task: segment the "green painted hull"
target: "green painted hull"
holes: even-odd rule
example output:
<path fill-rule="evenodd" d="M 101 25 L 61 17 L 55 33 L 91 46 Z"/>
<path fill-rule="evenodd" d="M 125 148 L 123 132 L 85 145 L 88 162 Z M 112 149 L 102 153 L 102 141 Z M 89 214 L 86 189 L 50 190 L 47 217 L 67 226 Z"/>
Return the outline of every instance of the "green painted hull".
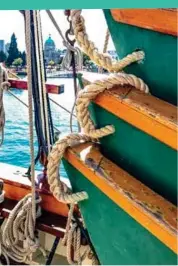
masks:
<path fill-rule="evenodd" d="M 64 160 L 64 165 L 70 179 L 74 192 L 81 191 L 88 191 L 89 199 L 79 204 L 92 242 L 98 255 L 101 264 L 106 265 L 176 265 L 176 255 L 169 249 L 140 225 L 125 212 L 121 209 L 106 196 L 89 181 L 76 169 Z"/>
<path fill-rule="evenodd" d="M 89 196 L 89 200 L 81 203 L 80 207 L 92 241 L 100 260 L 101 264 L 114 264 L 133 265 L 137 264 L 148 265 L 176 265 L 177 259 L 176 255 L 161 242 L 145 229 L 92 184 L 76 169 L 64 160 L 64 164 L 73 187 L 74 191 L 86 191 Z M 177 205 L 177 152 L 173 149 L 102 108 L 95 104 L 91 104 L 90 109 L 92 118 L 95 122 L 97 129 L 107 125 L 114 125 L 116 130 L 114 134 L 101 139 L 101 151 L 103 155 L 135 177 L 156 192 L 174 204 Z M 144 80 L 148 84 L 153 95 L 171 103 L 176 105 L 177 97 L 177 41 L 176 37 L 159 33 L 120 23 L 114 21 L 109 10 L 104 10 L 105 16 L 120 59 L 137 49 L 141 49 L 145 51 L 146 57 L 145 62 L 138 64 L 136 63 L 126 68 L 126 72 L 136 75 Z"/>
<path fill-rule="evenodd" d="M 139 179 L 143 183 L 148 186 L 174 204 L 177 205 L 177 151 L 162 143 L 151 136 L 136 128 L 119 118 L 95 104 L 92 104 L 91 110 L 92 116 L 98 129 L 106 125 L 115 125 L 115 133 L 109 136 L 100 139 L 101 145 L 101 150 L 104 155 L 112 161 L 131 174 Z"/>
<path fill-rule="evenodd" d="M 148 84 L 150 88 L 150 92 L 157 97 L 176 105 L 177 101 L 177 37 L 152 31 L 132 26 L 117 22 L 112 18 L 110 10 L 104 10 L 104 12 L 110 32 L 118 54 L 121 59 L 128 54 L 138 49 L 144 50 L 145 54 L 145 61 L 140 64 L 133 64 L 125 69 L 125 72 L 131 73 L 136 75 L 144 80 Z"/>

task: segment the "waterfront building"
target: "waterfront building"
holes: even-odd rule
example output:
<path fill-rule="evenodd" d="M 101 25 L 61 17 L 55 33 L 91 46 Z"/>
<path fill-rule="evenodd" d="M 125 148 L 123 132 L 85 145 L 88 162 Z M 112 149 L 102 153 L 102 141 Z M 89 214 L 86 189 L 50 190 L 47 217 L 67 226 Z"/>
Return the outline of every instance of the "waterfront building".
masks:
<path fill-rule="evenodd" d="M 44 47 L 44 52 L 45 64 L 48 65 L 50 61 L 53 61 L 55 63 L 59 63 L 60 57 L 60 51 L 57 50 L 56 47 L 55 43 L 51 37 L 51 36 L 50 34 L 48 38 L 45 42 Z"/>

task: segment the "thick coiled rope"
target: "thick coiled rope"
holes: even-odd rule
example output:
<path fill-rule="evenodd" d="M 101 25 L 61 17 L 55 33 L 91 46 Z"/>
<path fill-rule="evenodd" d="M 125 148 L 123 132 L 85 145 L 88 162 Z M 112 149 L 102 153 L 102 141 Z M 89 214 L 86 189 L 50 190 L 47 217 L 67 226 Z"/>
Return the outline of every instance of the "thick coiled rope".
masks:
<path fill-rule="evenodd" d="M 53 194 L 56 199 L 63 202 L 68 203 L 76 203 L 83 200 L 88 198 L 88 196 L 86 192 L 71 193 L 71 192 L 67 187 L 65 184 L 60 181 L 59 168 L 60 163 L 63 156 L 65 152 L 68 147 L 71 147 L 82 142 L 86 142 L 91 141 L 91 138 L 87 136 L 80 134 L 70 134 L 62 139 L 57 141 L 53 147 L 48 157 L 47 175 L 50 188 L 50 190 Z"/>
<path fill-rule="evenodd" d="M 76 110 L 77 118 L 81 128 L 83 129 L 84 134 L 90 137 L 95 139 L 103 137 L 108 135 L 114 133 L 114 127 L 110 125 L 108 125 L 104 127 L 99 129 L 95 129 L 95 127 L 90 117 L 90 114 L 88 108 L 89 105 L 92 100 L 95 99 L 98 94 L 110 89 L 115 85 L 122 85 L 120 86 L 128 85 L 132 86 L 137 89 L 146 93 L 150 92 L 149 91 L 148 86 L 140 79 L 133 75 L 131 75 L 123 73 L 117 73 L 119 74 L 114 74 L 107 77 L 102 80 L 95 81 L 95 82 L 89 85 L 88 85 L 82 90 L 78 93 L 78 97 L 76 103 Z"/>
<path fill-rule="evenodd" d="M 3 92 L 4 90 L 9 88 L 10 87 L 10 83 L 8 81 L 8 77 L 6 69 L 0 64 L 0 136 L 1 134 L 0 139 L 0 147 L 3 143 L 4 139 L 4 135 L 5 119 L 5 113 L 3 101 Z"/>
<path fill-rule="evenodd" d="M 1 247 L 2 251 L 2 255 L 6 255 L 9 258 L 20 263 L 24 262 L 25 263 L 32 261 L 32 255 L 38 248 L 44 253 L 43 249 L 41 249 L 37 236 L 34 229 L 35 225 L 34 223 L 31 205 L 32 205 L 32 199 L 31 194 L 25 196 L 22 200 L 21 199 L 11 212 L 3 229 L 2 238 L 2 243 Z M 36 202 L 37 211 L 36 215 L 37 219 L 41 214 L 41 210 L 38 205 L 42 199 L 38 199 Z"/>
<path fill-rule="evenodd" d="M 67 256 L 69 264 L 81 264 L 86 255 L 90 252 L 93 264 L 98 263 L 90 248 L 86 249 L 82 256 L 80 252 L 81 242 L 81 233 L 75 222 L 72 222 L 72 217 L 75 203 L 89 198 L 86 192 L 71 193 L 71 191 L 60 181 L 59 174 L 59 166 L 62 157 L 67 147 L 70 147 L 83 141 L 92 141 L 110 134 L 114 133 L 114 128 L 111 124 L 99 129 L 96 129 L 88 111 L 88 107 L 91 101 L 95 99 L 98 94 L 110 89 L 115 85 L 119 85 L 123 86 L 128 85 L 133 87 L 145 93 L 149 92 L 148 86 L 140 79 L 133 75 L 122 73 L 111 75 L 104 79 L 96 81 L 93 83 L 88 85 L 77 94 L 76 107 L 77 118 L 82 131 L 86 135 L 76 134 L 71 134 L 63 139 L 57 141 L 48 158 L 48 167 L 47 174 L 51 192 L 52 192 L 56 199 L 70 204 L 71 208 L 69 212 L 65 235 L 63 241 L 63 243 L 67 245 Z M 104 54 L 100 54 L 94 44 L 89 39 L 85 29 L 84 20 L 81 14 L 81 10 L 72 10 L 71 15 L 73 28 L 77 42 L 82 49 L 98 66 L 106 69 L 111 72 L 119 72 L 125 67 L 134 62 L 142 60 L 144 57 L 144 52 L 141 51 L 132 53 L 119 61 L 113 61 L 110 56 Z M 74 248 L 75 257 L 75 261 L 71 256 L 71 248 Z"/>
<path fill-rule="evenodd" d="M 132 86 L 141 91 L 147 93 L 149 92 L 148 86 L 140 79 L 133 75 L 122 73 L 117 74 L 108 76 L 108 77 L 102 80 L 97 81 L 87 86 L 79 92 L 76 103 L 76 108 L 78 121 L 85 135 L 75 134 L 71 134 L 62 139 L 57 141 L 48 157 L 48 164 L 47 169 L 48 182 L 50 186 L 51 191 L 58 201 L 62 201 L 66 203 L 70 203 L 72 210 L 70 210 L 68 217 L 68 221 L 65 235 L 63 243 L 67 244 L 67 259 L 70 264 L 80 264 L 87 255 L 90 248 L 89 248 L 81 255 L 80 251 L 81 245 L 81 240 L 80 229 L 78 228 L 76 223 L 71 223 L 74 204 L 80 201 L 84 200 L 88 198 L 87 192 L 70 193 L 72 192 L 60 181 L 59 170 L 59 166 L 62 158 L 67 148 L 80 143 L 81 141 L 85 142 L 94 140 L 110 134 L 114 133 L 114 126 L 106 126 L 100 129 L 95 129 L 94 125 L 92 121 L 88 110 L 88 106 L 90 103 L 98 94 L 110 89 L 116 84 L 121 86 L 128 85 Z M 72 260 L 71 253 L 71 247 L 75 248 L 74 249 L 74 253 L 76 257 L 76 261 Z M 95 259 L 93 255 L 94 262 Z"/>
<path fill-rule="evenodd" d="M 134 62 L 140 61 L 144 59 L 144 55 L 145 56 L 143 51 L 139 51 L 131 53 L 121 60 L 117 61 L 112 59 L 109 55 L 104 53 L 100 53 L 93 42 L 89 40 L 88 34 L 87 34 L 85 26 L 85 21 L 82 15 L 81 14 L 82 10 L 71 10 L 71 16 L 74 34 L 78 44 L 83 51 L 85 53 L 89 56 L 91 60 L 97 64 L 98 66 L 106 69 L 110 72 L 118 72 L 120 71 L 127 66 Z"/>

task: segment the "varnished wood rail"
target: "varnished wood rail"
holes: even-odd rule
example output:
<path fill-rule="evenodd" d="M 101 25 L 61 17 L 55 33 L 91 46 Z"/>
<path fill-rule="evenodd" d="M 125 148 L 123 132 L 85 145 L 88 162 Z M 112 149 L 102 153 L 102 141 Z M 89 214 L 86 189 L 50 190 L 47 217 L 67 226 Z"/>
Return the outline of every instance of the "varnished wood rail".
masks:
<path fill-rule="evenodd" d="M 118 85 L 119 86 L 114 86 L 114 88 L 98 95 L 94 101 L 96 104 L 132 125 L 150 135 L 174 149 L 177 150 L 177 107 L 155 97 L 151 95 L 143 93 L 133 88 L 128 86 L 123 87 Z M 92 73 L 83 75 L 83 79 L 85 84 L 89 84 L 94 81 L 103 77 L 104 76 Z"/>
<path fill-rule="evenodd" d="M 25 172 L 26 169 L 21 167 L 14 166 L 6 164 L 0 163 L 0 179 L 3 180 L 4 184 L 5 198 L 13 200 L 18 201 L 28 194 L 31 193 L 31 182 L 28 178 L 28 177 L 24 176 Z M 39 194 L 42 199 L 41 203 L 41 207 L 46 211 L 66 217 L 68 216 L 68 206 L 65 204 L 56 200 L 51 193 L 46 192 L 42 191 L 39 190 Z M 65 183 L 67 180 L 62 179 Z"/>
<path fill-rule="evenodd" d="M 125 171 L 110 161 L 101 154 L 97 146 L 91 143 L 83 144 L 76 147 L 68 149 L 65 155 L 65 159 L 91 182 L 97 187 L 109 198 L 151 233 L 177 254 L 177 209 L 175 206 L 153 191 Z"/>
<path fill-rule="evenodd" d="M 178 13 L 176 8 L 172 8 L 168 9 L 111 9 L 111 13 L 115 21 L 123 23 L 128 24 L 147 29 L 171 35 L 176 36 L 178 35 L 177 24 L 177 15 Z"/>

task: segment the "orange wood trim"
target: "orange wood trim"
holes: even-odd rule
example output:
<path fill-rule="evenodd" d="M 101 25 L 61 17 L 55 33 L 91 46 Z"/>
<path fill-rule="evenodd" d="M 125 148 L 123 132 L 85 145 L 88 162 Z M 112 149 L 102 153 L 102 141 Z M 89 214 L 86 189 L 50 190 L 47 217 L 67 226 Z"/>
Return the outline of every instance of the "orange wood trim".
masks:
<path fill-rule="evenodd" d="M 19 179 L 19 183 L 10 181 L 11 180 L 5 179 L 2 178 L 0 179 L 4 181 L 4 185 L 5 197 L 6 198 L 12 199 L 18 201 L 23 198 L 23 197 L 29 193 L 31 193 L 31 187 L 22 183 L 21 184 Z M 67 217 L 68 215 L 68 209 L 67 205 L 63 203 L 56 200 L 52 195 L 53 194 L 41 193 L 40 192 L 40 196 L 42 199 L 41 206 L 43 209 L 52 213 L 59 214 L 59 215 Z"/>
<path fill-rule="evenodd" d="M 121 100 L 113 94 L 104 93 L 99 95 L 94 102 L 103 108 L 132 125 L 152 136 L 162 142 L 174 149 L 177 150 L 177 127 L 174 123 L 169 123 L 168 118 L 167 120 L 158 116 L 156 113 L 152 112 L 152 114 L 143 109 L 139 108 L 142 105 L 133 105 L 133 102 L 129 98 L 129 93 L 125 99 Z M 144 96 L 142 93 L 142 98 L 146 97 L 146 99 L 150 98 L 150 102 L 153 100 L 154 96 Z M 170 104 L 171 109 L 175 110 L 174 113 L 178 109 Z M 156 100 L 158 104 L 162 102 L 158 98 Z M 169 105 L 165 102 L 165 108 Z M 139 104 L 139 99 L 138 102 Z"/>
<path fill-rule="evenodd" d="M 111 13 L 115 21 L 124 23 L 155 31 L 171 35 L 178 36 L 177 23 L 177 9 L 124 9 L 111 9 Z"/>
<path fill-rule="evenodd" d="M 130 198 L 122 193 L 122 185 L 117 184 L 120 189 L 116 188 L 116 184 L 112 180 L 111 176 L 104 177 L 97 173 L 91 168 L 85 164 L 85 159 L 81 159 L 82 157 L 82 151 L 85 149 L 79 148 L 81 155 L 76 154 L 75 149 L 68 149 L 65 155 L 65 159 L 71 164 L 89 180 L 114 202 L 125 211 L 139 223 L 155 236 L 173 251 L 177 254 L 177 234 L 170 229 L 170 227 L 165 225 L 164 222 L 162 224 L 154 215 L 149 212 L 145 211 L 143 207 L 135 201 Z M 174 213 L 173 215 L 175 216 L 172 221 L 177 225 L 176 221 L 175 206 L 168 202 L 164 199 L 139 182 L 139 181 L 134 178 L 118 167 L 108 160 L 107 160 L 111 166 L 109 171 L 107 164 L 107 169 L 102 168 L 104 171 L 104 173 L 108 171 L 109 174 L 115 172 L 113 168 L 117 170 L 115 177 L 118 183 L 122 180 L 121 173 L 123 178 L 127 177 L 127 178 L 132 184 L 132 188 L 141 186 L 137 196 L 141 193 L 144 198 L 144 193 L 149 192 L 154 198 L 152 202 L 160 201 L 161 208 L 164 203 L 168 212 L 171 212 L 171 208 Z M 87 149 L 83 153 L 87 158 L 87 151 L 89 144 L 83 146 Z M 93 154 L 88 157 L 95 158 L 94 154 Z M 149 203 L 148 201 L 146 202 L 142 201 L 143 204 Z M 129 184 L 129 182 L 126 183 Z M 166 219 L 169 220 L 169 218 Z"/>

